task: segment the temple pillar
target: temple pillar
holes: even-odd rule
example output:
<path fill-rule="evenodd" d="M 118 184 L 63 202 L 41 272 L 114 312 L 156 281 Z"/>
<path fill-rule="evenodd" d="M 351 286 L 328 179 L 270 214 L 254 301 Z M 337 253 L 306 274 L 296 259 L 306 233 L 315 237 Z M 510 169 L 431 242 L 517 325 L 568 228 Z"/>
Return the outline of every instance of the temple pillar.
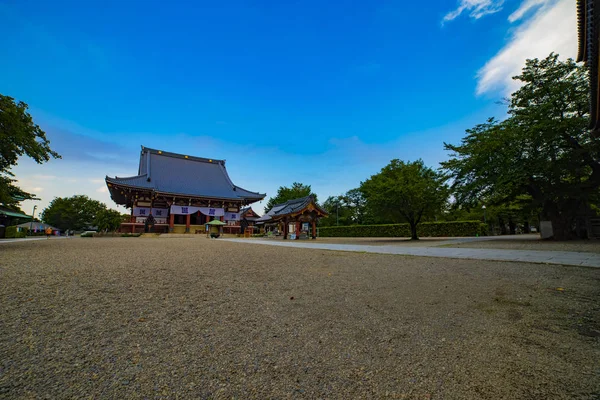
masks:
<path fill-rule="evenodd" d="M 312 222 L 312 238 L 313 240 L 316 239 L 316 222 L 314 219 Z"/>
<path fill-rule="evenodd" d="M 175 214 L 171 213 L 169 217 L 169 233 L 172 233 L 174 230 L 174 226 Z"/>
<path fill-rule="evenodd" d="M 283 221 L 283 239 L 285 240 L 287 239 L 288 229 L 289 225 L 287 220 Z"/>
<path fill-rule="evenodd" d="M 190 232 L 191 218 L 191 214 L 187 214 L 186 217 L 186 224 L 185 233 L 189 233 Z"/>
<path fill-rule="evenodd" d="M 299 240 L 300 237 L 301 223 L 299 220 L 296 220 L 295 230 L 296 232 L 296 240 Z"/>

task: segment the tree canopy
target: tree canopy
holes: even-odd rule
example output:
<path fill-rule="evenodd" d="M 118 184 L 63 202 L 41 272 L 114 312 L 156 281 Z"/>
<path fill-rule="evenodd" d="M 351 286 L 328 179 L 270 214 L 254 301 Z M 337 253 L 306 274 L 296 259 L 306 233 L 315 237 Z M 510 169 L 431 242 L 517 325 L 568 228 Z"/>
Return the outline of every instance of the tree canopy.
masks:
<path fill-rule="evenodd" d="M 531 199 L 531 207 L 541 209 L 542 218 L 552 221 L 555 238 L 566 239 L 573 236 L 572 227 L 576 216 L 589 210 L 591 200 L 597 198 L 600 181 L 600 141 L 592 136 L 587 128 L 589 121 L 588 86 L 587 70 L 572 60 L 560 61 L 555 53 L 542 60 L 536 59 L 528 60 L 521 74 L 513 78 L 521 82 L 522 86 L 512 94 L 507 103 L 509 117 L 503 121 L 492 119 L 469 130 L 459 145 L 443 144 L 451 153 L 450 159 L 442 164 L 454 182 L 452 187 L 459 204 L 472 204 L 483 201 L 488 204 L 508 204 L 525 195 Z"/>
<path fill-rule="evenodd" d="M 376 209 L 378 213 L 393 222 L 408 222 L 411 228 L 411 238 L 414 240 L 418 239 L 417 228 L 423 217 L 432 216 L 440 212 L 445 205 L 448 198 L 448 189 L 443 175 L 424 165 L 422 159 L 414 162 L 404 162 L 395 158 L 377 174 L 361 183 L 360 190 L 371 208 Z"/>
<path fill-rule="evenodd" d="M 34 122 L 31 116 L 27 111 L 28 105 L 22 102 L 16 103 L 13 98 L 0 94 L 0 203 L 10 206 L 16 206 L 21 200 L 36 199 L 35 194 L 27 193 L 17 186 L 11 168 L 17 165 L 18 159 L 25 154 L 40 164 L 48 161 L 52 158 L 60 158 L 59 154 L 50 149 L 49 142 L 44 131 Z"/>
<path fill-rule="evenodd" d="M 274 205 L 280 204 L 293 199 L 304 197 L 311 195 L 315 198 L 315 201 L 317 201 L 317 197 L 315 193 L 313 193 L 310 185 L 305 185 L 301 183 L 295 182 L 290 187 L 280 186 L 277 192 L 276 196 L 269 199 L 265 207 L 265 212 L 269 211 Z"/>
<path fill-rule="evenodd" d="M 97 226 L 102 229 L 111 228 L 114 226 L 113 218 L 117 219 L 114 214 L 108 211 L 106 205 L 85 195 L 77 195 L 70 197 L 58 198 L 53 199 L 49 206 L 43 210 L 41 217 L 42 221 L 63 230 L 71 229 L 74 230 L 82 230 L 93 226 Z M 102 223 L 102 227 L 98 226 Z"/>

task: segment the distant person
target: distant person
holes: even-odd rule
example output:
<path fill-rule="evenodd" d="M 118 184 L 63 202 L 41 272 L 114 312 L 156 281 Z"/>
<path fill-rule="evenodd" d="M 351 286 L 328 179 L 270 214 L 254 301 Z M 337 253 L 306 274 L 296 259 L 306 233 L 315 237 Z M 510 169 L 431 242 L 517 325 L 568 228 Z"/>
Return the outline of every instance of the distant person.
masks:
<path fill-rule="evenodd" d="M 51 227 L 47 227 L 45 230 L 45 233 L 48 239 L 49 239 L 52 234 L 52 229 Z"/>

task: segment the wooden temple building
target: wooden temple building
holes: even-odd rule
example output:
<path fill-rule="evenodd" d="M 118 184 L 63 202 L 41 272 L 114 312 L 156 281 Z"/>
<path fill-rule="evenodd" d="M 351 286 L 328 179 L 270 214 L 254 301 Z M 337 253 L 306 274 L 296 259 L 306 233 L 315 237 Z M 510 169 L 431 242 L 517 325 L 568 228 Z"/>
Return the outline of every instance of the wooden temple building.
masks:
<path fill-rule="evenodd" d="M 275 224 L 281 227 L 283 234 L 283 239 L 287 239 L 289 234 L 291 239 L 300 239 L 303 234 L 316 240 L 316 224 L 319 218 L 325 217 L 329 214 L 317 204 L 313 196 L 308 196 L 302 198 L 290 200 L 284 203 L 273 206 L 264 216 L 255 220 L 256 224 Z"/>
<path fill-rule="evenodd" d="M 242 208 L 264 198 L 266 194 L 252 192 L 235 185 L 231 180 L 225 167 L 225 161 L 173 153 L 147 148 L 142 146 L 137 176 L 105 178 L 111 197 L 116 203 L 131 209 L 131 219 L 121 224 L 121 232 L 144 232 L 151 222 L 153 232 L 192 233 L 204 233 L 208 222 L 217 218 L 226 223 L 230 221 L 240 221 Z"/>
<path fill-rule="evenodd" d="M 577 62 L 585 62 L 589 70 L 590 92 L 590 127 L 594 136 L 600 136 L 600 82 L 599 78 L 600 60 L 600 0 L 577 0 L 578 47 Z"/>

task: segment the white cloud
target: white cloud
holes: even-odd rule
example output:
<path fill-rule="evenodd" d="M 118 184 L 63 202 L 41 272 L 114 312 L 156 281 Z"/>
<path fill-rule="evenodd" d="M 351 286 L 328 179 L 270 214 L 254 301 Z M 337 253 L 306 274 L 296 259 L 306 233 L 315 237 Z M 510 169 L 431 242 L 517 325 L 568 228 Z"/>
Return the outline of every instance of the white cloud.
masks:
<path fill-rule="evenodd" d="M 105 179 L 90 179 L 89 181 L 92 183 L 96 183 L 96 184 L 100 183 L 104 183 L 105 181 Z"/>
<path fill-rule="evenodd" d="M 520 84 L 511 78 L 519 74 L 527 58 L 545 58 L 552 52 L 560 54 L 563 59 L 576 57 L 577 36 L 576 19 L 576 3 L 571 0 L 546 1 L 525 0 L 517 10 L 510 15 L 509 20 L 518 21 L 530 10 L 537 6 L 541 7 L 530 17 L 525 19 L 512 35 L 506 45 L 478 71 L 477 95 L 494 91 L 500 91 L 503 96 L 510 95 Z"/>
<path fill-rule="evenodd" d="M 529 11 L 540 5 L 548 3 L 548 0 L 525 0 L 518 9 L 511 14 L 508 18 L 509 22 L 514 23 L 520 19 Z"/>
<path fill-rule="evenodd" d="M 454 20 L 464 12 L 468 12 L 470 17 L 474 19 L 478 19 L 486 15 L 493 14 L 500 11 L 505 0 L 460 0 L 457 8 L 444 16 L 442 23 Z"/>
<path fill-rule="evenodd" d="M 98 188 L 97 187 L 96 192 L 101 193 L 106 193 L 108 192 L 108 188 L 106 186 L 102 186 Z"/>

